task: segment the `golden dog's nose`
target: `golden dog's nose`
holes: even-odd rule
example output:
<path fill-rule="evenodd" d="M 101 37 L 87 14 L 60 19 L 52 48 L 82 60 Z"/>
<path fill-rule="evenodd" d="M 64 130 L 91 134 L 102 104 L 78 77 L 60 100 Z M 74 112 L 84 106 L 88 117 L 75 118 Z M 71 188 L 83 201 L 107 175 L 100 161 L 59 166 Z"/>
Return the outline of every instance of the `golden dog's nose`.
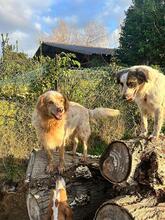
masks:
<path fill-rule="evenodd" d="M 62 113 L 63 111 L 63 109 L 59 107 L 57 108 L 57 112 Z"/>

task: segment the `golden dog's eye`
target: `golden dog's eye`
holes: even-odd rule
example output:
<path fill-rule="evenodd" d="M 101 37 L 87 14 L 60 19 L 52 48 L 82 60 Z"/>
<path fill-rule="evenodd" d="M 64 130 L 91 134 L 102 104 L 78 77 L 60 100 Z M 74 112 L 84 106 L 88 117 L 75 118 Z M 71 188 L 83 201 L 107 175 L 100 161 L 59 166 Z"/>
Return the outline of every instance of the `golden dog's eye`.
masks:
<path fill-rule="evenodd" d="M 53 101 L 49 101 L 48 104 L 54 104 Z"/>

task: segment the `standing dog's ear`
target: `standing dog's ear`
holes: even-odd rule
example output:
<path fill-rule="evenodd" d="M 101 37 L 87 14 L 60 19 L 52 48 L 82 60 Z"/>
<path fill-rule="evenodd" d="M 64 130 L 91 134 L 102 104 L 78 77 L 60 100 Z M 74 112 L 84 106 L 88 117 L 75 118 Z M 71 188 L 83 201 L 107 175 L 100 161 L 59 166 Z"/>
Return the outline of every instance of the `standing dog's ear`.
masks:
<path fill-rule="evenodd" d="M 144 68 L 139 67 L 139 68 L 136 69 L 136 77 L 138 80 L 139 84 L 141 84 L 145 82 L 148 82 L 149 77 L 148 74 L 148 70 Z"/>
<path fill-rule="evenodd" d="M 64 96 L 64 105 L 65 113 L 69 108 L 69 102 L 66 96 Z"/>
<path fill-rule="evenodd" d="M 120 79 L 123 74 L 128 72 L 129 70 L 129 68 L 125 69 L 123 69 L 116 73 L 116 77 L 118 85 L 120 83 Z"/>

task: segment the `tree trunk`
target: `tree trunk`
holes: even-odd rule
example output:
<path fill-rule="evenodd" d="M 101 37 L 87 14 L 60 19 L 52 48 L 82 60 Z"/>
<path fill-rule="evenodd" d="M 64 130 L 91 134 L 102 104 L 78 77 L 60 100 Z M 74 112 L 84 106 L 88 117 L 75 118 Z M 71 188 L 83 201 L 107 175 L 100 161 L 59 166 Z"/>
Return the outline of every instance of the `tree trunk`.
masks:
<path fill-rule="evenodd" d="M 69 203 L 73 210 L 73 220 L 90 220 L 94 218 L 98 220 L 104 220 L 103 217 L 108 215 L 108 219 L 126 220 L 133 219 L 139 220 L 146 219 L 157 219 L 161 220 L 165 219 L 164 212 L 164 204 L 159 203 L 165 201 L 165 162 L 165 144 L 163 140 L 151 143 L 144 140 L 132 139 L 133 140 L 121 141 L 115 141 L 110 144 L 99 160 L 99 158 L 95 158 L 89 157 L 87 164 L 82 164 L 80 161 L 80 155 L 77 155 L 74 163 L 71 153 L 67 152 L 65 156 L 65 161 L 66 171 L 63 175 L 66 183 Z M 30 158 L 26 175 L 26 180 L 29 184 L 29 189 L 27 197 L 27 207 L 30 220 L 43 220 L 46 214 L 47 216 L 50 190 L 55 187 L 56 172 L 54 175 L 49 175 L 44 172 L 47 165 L 47 156 L 43 150 L 33 151 Z M 57 152 L 54 155 L 54 160 L 57 164 L 59 160 L 59 156 Z M 121 191 L 113 186 L 124 186 Z M 142 197 L 125 195 L 130 193 L 141 196 Z M 122 195 L 126 197 L 121 198 L 111 199 Z M 129 192 L 128 188 L 132 189 Z M 132 188 L 129 186 L 135 186 Z"/>
<path fill-rule="evenodd" d="M 70 153 L 66 153 L 65 158 L 65 164 L 67 169 L 63 176 L 65 180 L 66 184 L 69 203 L 73 210 L 73 219 L 76 220 L 84 219 L 85 220 L 89 220 L 93 219 L 95 213 L 98 207 L 104 202 L 108 199 L 112 198 L 116 195 L 112 188 L 112 184 L 105 180 L 101 175 L 99 169 L 99 159 L 89 157 L 86 165 L 82 164 L 78 155 L 74 164 L 73 163 L 72 155 Z M 52 176 L 46 174 L 45 170 L 47 163 L 47 157 L 43 149 L 38 151 L 33 151 L 30 158 L 29 163 L 27 170 L 26 177 L 26 182 L 29 182 L 29 189 L 27 197 L 27 203 L 28 213 L 31 220 L 39 220 L 44 219 L 47 214 L 47 209 L 49 201 L 49 196 L 51 188 L 55 187 L 55 182 L 56 174 Z M 55 161 L 59 161 L 58 153 L 55 153 L 54 156 Z"/>
<path fill-rule="evenodd" d="M 150 196 L 146 198 L 141 198 L 137 196 L 133 196 L 118 197 L 114 199 L 108 201 L 102 204 L 97 211 L 95 215 L 94 220 L 104 220 L 108 219 L 109 220 L 134 220 L 132 219 L 139 220 L 164 220 L 165 218 L 165 203 L 157 203 L 157 199 L 153 196 Z"/>
<path fill-rule="evenodd" d="M 133 139 L 126 141 L 115 141 L 111 143 L 102 155 L 100 159 L 100 170 L 103 176 L 108 180 L 114 184 L 119 185 L 125 185 L 123 186 L 138 184 L 147 185 L 153 188 L 156 192 L 165 190 L 165 140 L 160 140 L 156 142 L 149 142 L 145 140 Z"/>

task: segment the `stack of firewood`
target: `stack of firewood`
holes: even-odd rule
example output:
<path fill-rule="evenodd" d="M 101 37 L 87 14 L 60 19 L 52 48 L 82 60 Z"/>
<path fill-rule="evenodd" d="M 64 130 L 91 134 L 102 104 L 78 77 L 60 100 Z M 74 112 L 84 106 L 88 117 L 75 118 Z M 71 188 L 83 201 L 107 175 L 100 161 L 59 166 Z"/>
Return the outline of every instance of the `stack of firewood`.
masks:
<path fill-rule="evenodd" d="M 80 162 L 80 155 L 77 155 L 76 159 L 73 164 L 73 159 L 70 153 L 65 153 L 65 165 L 67 169 L 63 176 L 66 183 L 69 202 L 73 210 L 73 219 L 76 220 L 109 220 L 127 220 L 131 219 L 140 220 L 165 220 L 165 143 L 162 139 L 154 143 L 144 140 L 133 139 L 125 141 L 115 141 L 110 144 L 100 158 L 96 157 L 88 157 L 87 165 Z M 55 175 L 49 175 L 44 172 L 47 165 L 47 157 L 44 151 L 40 150 L 32 152 L 27 171 L 27 182 L 29 182 L 29 189 L 27 197 L 27 206 L 30 219 L 44 219 L 44 217 L 47 213 L 47 209 L 50 191 L 55 185 Z M 57 151 L 54 155 L 54 160 L 58 162 L 59 156 Z"/>
<path fill-rule="evenodd" d="M 145 140 L 133 139 L 126 141 L 118 141 L 112 142 L 106 150 L 102 155 L 100 159 L 100 170 L 104 178 L 113 183 L 117 190 L 121 191 L 123 195 L 107 201 L 100 206 L 95 215 L 95 220 L 102 220 L 106 219 L 115 220 L 131 219 L 140 220 L 146 219 L 155 220 L 161 220 L 165 219 L 165 197 L 165 141 L 161 140 L 154 142 L 150 142 Z"/>

